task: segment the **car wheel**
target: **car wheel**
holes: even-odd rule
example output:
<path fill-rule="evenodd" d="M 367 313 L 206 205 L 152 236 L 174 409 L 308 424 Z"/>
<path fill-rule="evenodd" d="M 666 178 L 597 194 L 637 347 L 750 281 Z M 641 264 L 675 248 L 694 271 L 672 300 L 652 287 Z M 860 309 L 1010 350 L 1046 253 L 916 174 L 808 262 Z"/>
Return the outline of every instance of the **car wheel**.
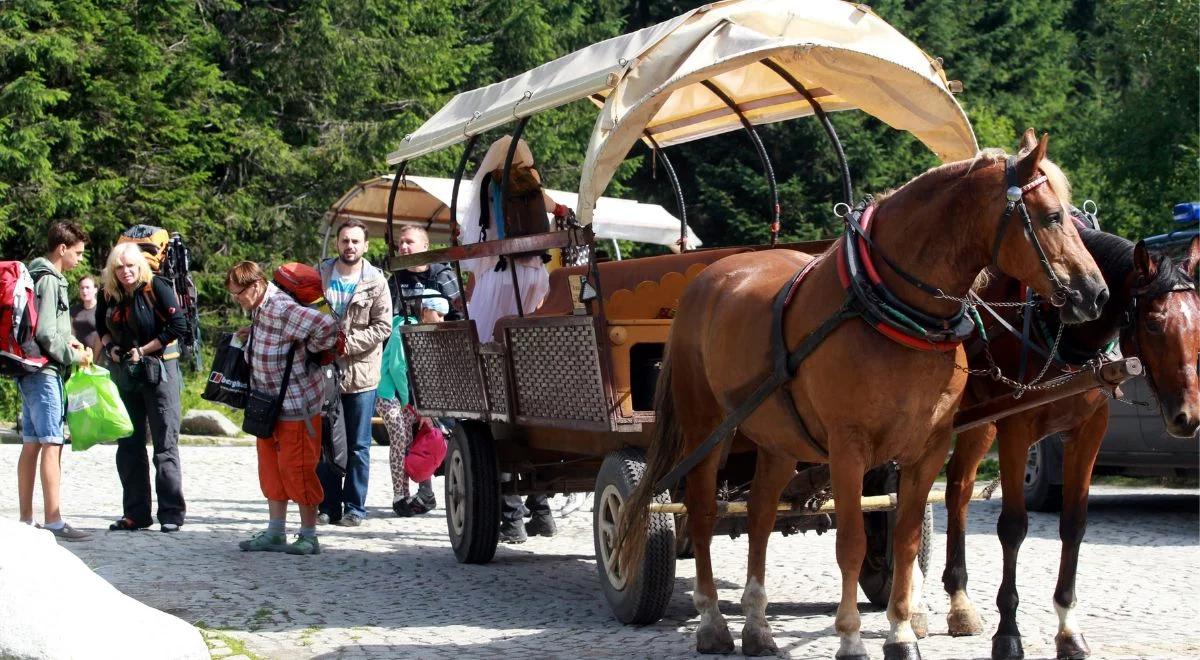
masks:
<path fill-rule="evenodd" d="M 1062 440 L 1055 434 L 1042 439 L 1028 449 L 1024 480 L 1024 494 L 1027 510 L 1043 512 L 1056 512 L 1062 509 L 1062 487 L 1053 476 L 1061 469 L 1062 455 Z"/>

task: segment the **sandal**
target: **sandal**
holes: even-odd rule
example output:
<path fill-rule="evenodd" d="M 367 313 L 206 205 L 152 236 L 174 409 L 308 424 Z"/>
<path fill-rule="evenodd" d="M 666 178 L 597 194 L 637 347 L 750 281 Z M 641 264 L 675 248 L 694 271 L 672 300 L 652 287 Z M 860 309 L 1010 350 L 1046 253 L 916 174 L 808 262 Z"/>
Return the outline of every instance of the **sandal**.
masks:
<path fill-rule="evenodd" d="M 108 526 L 110 531 L 137 531 L 147 527 L 150 525 L 137 525 L 131 518 L 123 517 Z"/>

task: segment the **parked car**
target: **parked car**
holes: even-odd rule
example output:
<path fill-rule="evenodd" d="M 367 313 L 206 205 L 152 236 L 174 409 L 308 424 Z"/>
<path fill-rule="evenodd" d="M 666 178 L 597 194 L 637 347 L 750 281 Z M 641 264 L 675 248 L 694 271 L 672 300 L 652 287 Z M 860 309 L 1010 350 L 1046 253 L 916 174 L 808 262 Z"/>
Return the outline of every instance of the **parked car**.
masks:
<path fill-rule="evenodd" d="M 1193 477 L 1200 475 L 1200 442 L 1197 437 L 1179 438 L 1172 436 L 1166 431 L 1158 401 L 1142 375 L 1125 382 L 1121 387 L 1127 401 L 1144 402 L 1149 405 L 1133 405 L 1116 400 L 1110 401 L 1109 425 L 1095 464 L 1094 474 L 1138 476 L 1170 476 Z M 1057 511 L 1061 506 L 1063 441 L 1060 434 L 1052 434 L 1031 447 L 1028 455 L 1025 478 L 1025 495 L 1028 510 Z M 1182 229 L 1145 239 L 1147 246 L 1181 259 L 1190 242 L 1200 231 L 1200 202 L 1177 204 L 1174 209 L 1175 220 L 1183 225 Z"/>

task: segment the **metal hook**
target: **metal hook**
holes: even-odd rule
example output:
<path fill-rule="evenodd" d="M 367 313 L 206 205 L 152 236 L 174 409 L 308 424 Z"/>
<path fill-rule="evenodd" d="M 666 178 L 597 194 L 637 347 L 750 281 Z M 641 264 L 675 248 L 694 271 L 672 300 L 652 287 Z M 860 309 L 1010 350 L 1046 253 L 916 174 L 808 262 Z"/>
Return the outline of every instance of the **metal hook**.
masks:
<path fill-rule="evenodd" d="M 519 118 L 517 114 L 517 110 L 520 104 L 524 102 L 529 100 L 532 96 L 532 91 L 526 90 L 523 94 L 521 98 L 515 103 L 513 107 L 512 114 L 514 118 Z"/>

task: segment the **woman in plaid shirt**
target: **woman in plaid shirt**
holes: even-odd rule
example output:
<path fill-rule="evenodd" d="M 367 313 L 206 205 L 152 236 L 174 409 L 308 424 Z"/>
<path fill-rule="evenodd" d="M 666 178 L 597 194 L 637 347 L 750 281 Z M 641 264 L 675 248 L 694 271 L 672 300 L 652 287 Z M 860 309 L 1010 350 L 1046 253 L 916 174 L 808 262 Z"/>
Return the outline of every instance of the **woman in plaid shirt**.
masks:
<path fill-rule="evenodd" d="M 323 492 L 315 471 L 321 452 L 321 409 L 323 398 L 323 375 L 319 367 L 309 371 L 306 366 L 306 350 L 296 350 L 291 374 L 286 387 L 280 416 L 271 438 L 259 438 L 257 443 L 260 486 L 268 501 L 269 519 L 267 529 L 238 544 L 243 551 L 272 551 L 306 555 L 321 552 L 316 534 L 317 505 L 322 501 Z M 333 317 L 301 305 L 269 282 L 256 262 L 242 261 L 227 273 L 226 288 L 237 304 L 253 316 L 245 355 L 251 367 L 251 388 L 262 392 L 278 393 L 283 384 L 288 351 L 300 342 L 307 351 L 319 352 L 335 345 L 338 333 L 337 322 Z M 287 545 L 285 531 L 286 512 L 289 500 L 298 503 L 302 527 L 295 541 Z"/>

